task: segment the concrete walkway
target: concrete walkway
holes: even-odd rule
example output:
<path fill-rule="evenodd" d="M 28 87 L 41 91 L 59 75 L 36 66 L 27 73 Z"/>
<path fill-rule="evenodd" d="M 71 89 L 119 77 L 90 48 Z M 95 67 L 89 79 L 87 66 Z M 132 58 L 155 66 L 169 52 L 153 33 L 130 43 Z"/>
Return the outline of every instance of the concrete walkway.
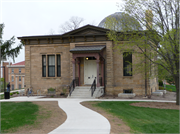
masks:
<path fill-rule="evenodd" d="M 175 101 L 155 100 L 136 100 L 128 99 L 130 100 L 124 99 L 120 99 L 122 100 L 116 99 L 77 99 L 57 98 L 43 98 L 36 96 L 32 96 L 34 97 L 17 97 L 5 100 L 0 100 L 0 102 L 17 101 L 58 101 L 58 104 L 60 108 L 64 110 L 67 115 L 67 118 L 65 122 L 57 128 L 50 132 L 49 134 L 108 134 L 110 133 L 110 129 L 111 127 L 109 121 L 104 117 L 96 112 L 93 111 L 81 105 L 80 102 L 85 101 L 142 101 L 161 102 L 174 102 L 175 104 Z"/>
<path fill-rule="evenodd" d="M 98 113 L 91 110 L 81 105 L 80 102 L 87 100 L 88 99 L 69 99 L 65 98 L 61 99 L 53 98 L 46 98 L 40 99 L 40 97 L 35 96 L 31 97 L 17 97 L 5 100 L 0 100 L 0 102 L 17 101 L 58 101 L 58 104 L 60 108 L 64 110 L 67 115 L 67 118 L 65 122 L 57 128 L 48 134 L 109 134 L 110 132 L 110 126 L 111 128 L 109 121 L 104 117 Z M 88 101 L 93 101 L 96 99 L 90 99 Z"/>
<path fill-rule="evenodd" d="M 67 120 L 60 126 L 56 129 L 49 133 L 50 134 L 109 134 L 110 132 L 110 124 L 108 120 L 106 118 L 99 114 L 81 105 L 80 102 L 84 100 L 74 99 L 67 99 L 63 101 L 58 101 L 59 107 L 63 109 L 66 112 L 67 116 Z"/>

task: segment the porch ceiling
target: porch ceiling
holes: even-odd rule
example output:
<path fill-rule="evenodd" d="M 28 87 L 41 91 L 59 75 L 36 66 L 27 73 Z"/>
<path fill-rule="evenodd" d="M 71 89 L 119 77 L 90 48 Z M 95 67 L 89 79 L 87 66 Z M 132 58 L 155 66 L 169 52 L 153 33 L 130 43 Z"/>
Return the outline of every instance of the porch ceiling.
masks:
<path fill-rule="evenodd" d="M 107 46 L 103 45 L 105 46 L 77 46 L 69 51 L 72 53 L 95 53 L 100 52 Z"/>

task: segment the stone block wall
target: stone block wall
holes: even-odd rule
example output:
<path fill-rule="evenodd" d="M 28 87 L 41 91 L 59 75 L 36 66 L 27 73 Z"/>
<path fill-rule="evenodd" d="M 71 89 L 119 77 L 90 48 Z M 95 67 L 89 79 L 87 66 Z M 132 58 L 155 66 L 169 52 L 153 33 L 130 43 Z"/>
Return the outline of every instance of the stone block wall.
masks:
<path fill-rule="evenodd" d="M 69 49 L 70 49 L 68 44 L 56 44 L 58 45 L 52 44 L 48 44 L 50 45 L 32 45 L 27 47 L 26 50 L 30 51 L 31 52 L 30 55 L 27 51 L 26 58 L 26 64 L 25 62 L 26 68 L 26 77 L 25 81 L 26 85 L 26 89 L 30 87 L 32 87 L 35 94 L 37 93 L 37 90 L 42 90 L 42 92 L 46 92 L 43 90 L 45 90 L 51 87 L 54 88 L 55 88 L 59 91 L 56 93 L 60 93 L 63 88 L 67 88 L 67 84 L 68 86 L 70 83 L 69 78 L 70 80 L 70 70 L 69 53 Z M 52 54 L 60 54 L 61 56 L 61 77 L 50 77 L 49 78 L 47 73 L 46 75 L 47 77 L 42 77 L 42 55 L 50 55 Z"/>
<path fill-rule="evenodd" d="M 57 89 L 58 94 L 65 88 L 68 90 L 67 84 L 68 85 L 71 83 L 73 75 L 72 58 L 72 54 L 68 51 L 76 46 L 102 45 L 106 45 L 103 55 L 105 59 L 105 71 L 106 91 L 105 91 L 107 95 L 118 95 L 119 93 L 123 93 L 124 88 L 125 89 L 133 89 L 133 93 L 137 95 L 144 95 L 145 93 L 145 80 L 143 76 L 145 74 L 135 74 L 132 76 L 123 76 L 123 54 L 121 53 L 117 53 L 112 49 L 113 47 L 113 42 L 111 41 L 104 41 L 100 42 L 83 42 L 79 43 L 61 44 L 55 44 L 33 45 L 25 45 L 25 85 L 26 85 L 25 89 L 30 88 L 28 87 L 33 87 L 34 94 L 35 93 L 37 93 L 37 90 L 41 90 L 42 95 L 47 93 L 47 89 L 51 87 Z M 42 55 L 49 55 L 52 54 L 60 54 L 61 56 L 61 77 L 42 77 Z M 85 84 L 84 83 L 84 59 L 80 57 L 81 61 L 80 67 L 81 85 Z M 147 85 L 149 85 L 148 89 L 153 88 L 153 92 L 155 90 L 154 89 L 157 85 L 154 80 Z M 132 61 L 134 62 L 138 61 L 134 53 L 132 56 Z M 76 63 L 76 76 L 78 76 L 78 67 Z M 100 68 L 99 72 L 101 75 L 101 65 L 100 63 Z M 149 89 L 148 92 L 150 91 Z"/>
<path fill-rule="evenodd" d="M 113 52 L 113 48 L 112 50 L 113 46 L 113 42 L 111 41 L 107 41 L 106 44 L 106 55 L 105 59 L 106 59 L 105 67 L 106 75 L 105 73 L 106 78 L 105 76 L 106 86 L 106 94 L 112 94 L 112 93 L 114 90 L 114 63 Z"/>
<path fill-rule="evenodd" d="M 117 50 L 113 50 L 113 57 L 114 63 L 113 61 L 114 69 L 114 89 L 111 93 L 110 91 L 109 94 L 118 95 L 119 93 L 123 93 L 123 90 L 132 89 L 134 94 L 139 95 L 145 95 L 145 81 L 143 75 L 144 75 L 143 71 L 142 73 L 133 73 L 132 76 L 124 76 L 123 73 L 123 52 L 121 52 Z M 138 61 L 136 54 L 136 53 L 133 52 L 132 55 L 132 64 L 136 64 Z M 135 69 L 135 66 L 133 66 L 132 69 Z M 133 49 L 136 51 L 138 51 L 135 48 Z M 123 44 L 123 42 L 120 43 Z"/>

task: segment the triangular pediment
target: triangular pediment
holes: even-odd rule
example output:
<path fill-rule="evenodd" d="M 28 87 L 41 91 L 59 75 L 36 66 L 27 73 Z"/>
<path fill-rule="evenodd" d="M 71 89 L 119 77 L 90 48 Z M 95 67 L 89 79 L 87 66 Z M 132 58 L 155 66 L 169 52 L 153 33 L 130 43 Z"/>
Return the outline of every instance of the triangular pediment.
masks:
<path fill-rule="evenodd" d="M 105 35 L 107 31 L 108 31 L 110 30 L 106 29 L 100 27 L 89 25 L 85 25 L 87 26 L 84 26 L 80 28 L 74 30 L 66 33 L 61 36 L 74 36 L 81 35 L 79 36 L 94 35 L 103 35 L 104 34 Z"/>
<path fill-rule="evenodd" d="M 92 29 L 85 29 L 85 30 L 78 32 L 74 34 L 71 35 L 90 35 L 101 34 L 105 34 L 105 32 L 100 31 Z"/>

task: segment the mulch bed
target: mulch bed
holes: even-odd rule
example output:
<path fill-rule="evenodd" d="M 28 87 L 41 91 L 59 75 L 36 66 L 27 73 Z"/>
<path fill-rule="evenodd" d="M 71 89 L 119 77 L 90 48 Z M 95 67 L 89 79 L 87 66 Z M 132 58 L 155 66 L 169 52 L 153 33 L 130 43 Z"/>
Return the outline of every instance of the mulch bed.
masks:
<path fill-rule="evenodd" d="M 40 97 L 43 98 L 67 98 L 67 95 L 45 95 L 47 96 Z"/>

